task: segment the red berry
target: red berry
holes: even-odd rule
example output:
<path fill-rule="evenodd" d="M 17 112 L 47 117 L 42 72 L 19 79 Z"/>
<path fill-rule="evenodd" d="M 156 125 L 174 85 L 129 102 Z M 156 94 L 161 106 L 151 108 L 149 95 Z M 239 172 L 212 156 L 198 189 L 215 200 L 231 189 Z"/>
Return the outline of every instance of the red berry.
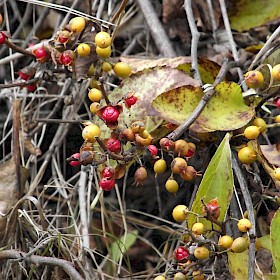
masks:
<path fill-rule="evenodd" d="M 37 86 L 35 83 L 31 83 L 33 84 L 28 84 L 27 87 L 28 91 L 33 92 L 36 90 Z"/>
<path fill-rule="evenodd" d="M 174 257 L 176 260 L 177 261 L 181 261 L 188 258 L 189 254 L 189 252 L 185 247 L 181 246 L 179 247 L 176 249 L 175 249 L 174 253 Z"/>
<path fill-rule="evenodd" d="M 106 191 L 109 191 L 113 189 L 115 185 L 115 181 L 114 179 L 110 179 L 105 177 L 101 179 L 99 183 L 101 188 Z"/>
<path fill-rule="evenodd" d="M 47 62 L 50 58 L 50 54 L 48 49 L 46 47 L 42 46 L 37 49 L 33 50 L 33 54 L 34 54 L 38 62 L 43 63 Z"/>
<path fill-rule="evenodd" d="M 26 80 L 30 80 L 28 79 L 33 78 L 36 72 L 36 68 L 29 66 L 28 66 L 24 68 L 20 70 L 19 70 L 18 74 L 21 79 Z"/>
<path fill-rule="evenodd" d="M 6 38 L 7 38 L 3 32 L 0 32 L 0 44 L 4 44 L 6 40 Z"/>
<path fill-rule="evenodd" d="M 208 211 L 209 215 L 210 215 L 216 219 L 218 219 L 220 215 L 220 207 L 219 203 L 217 199 L 212 199 L 212 201 L 211 199 L 207 205 L 206 204 L 207 210 L 206 210 L 204 206 L 203 211 L 203 213 L 207 213 Z"/>
<path fill-rule="evenodd" d="M 69 50 L 68 50 L 66 51 L 65 51 L 61 54 L 60 59 L 60 63 L 67 66 L 71 65 L 75 57 L 75 53 L 73 51 Z"/>
<path fill-rule="evenodd" d="M 61 32 L 58 37 L 58 41 L 62 44 L 66 44 L 68 42 L 71 35 L 71 33 L 69 32 L 70 31 L 65 30 L 61 31 Z"/>
<path fill-rule="evenodd" d="M 28 80 L 30 77 L 31 76 L 20 71 L 18 73 L 21 79 L 22 78 L 24 80 Z"/>
<path fill-rule="evenodd" d="M 129 96 L 124 99 L 125 105 L 128 109 L 129 108 L 133 105 L 138 101 L 138 98 L 136 96 L 132 95 Z"/>
<path fill-rule="evenodd" d="M 115 138 L 110 138 L 107 140 L 106 147 L 107 147 L 109 151 L 116 153 L 119 153 L 121 150 L 121 144 L 119 140 Z"/>
<path fill-rule="evenodd" d="M 167 138 L 161 138 L 160 142 L 159 143 L 162 149 L 165 151 L 173 150 L 174 149 L 174 145 L 175 145 L 173 141 Z"/>
<path fill-rule="evenodd" d="M 69 162 L 70 165 L 74 167 L 81 165 L 81 164 L 79 160 L 80 156 L 80 153 L 75 153 L 69 158 L 79 159 L 77 161 L 73 160 Z"/>
<path fill-rule="evenodd" d="M 280 108 L 280 98 L 278 98 L 278 100 L 276 102 L 277 107 Z"/>
<path fill-rule="evenodd" d="M 102 119 L 107 123 L 112 123 L 117 121 L 119 116 L 119 111 L 115 108 L 112 106 L 108 106 L 103 110 L 102 115 Z"/>
<path fill-rule="evenodd" d="M 102 177 L 105 178 L 112 179 L 114 177 L 115 173 L 115 169 L 112 167 L 108 166 L 104 168 L 101 172 Z"/>
<path fill-rule="evenodd" d="M 150 154 L 154 157 L 157 155 L 158 151 L 157 147 L 154 145 L 151 145 L 147 146 L 147 149 L 152 153 Z"/>

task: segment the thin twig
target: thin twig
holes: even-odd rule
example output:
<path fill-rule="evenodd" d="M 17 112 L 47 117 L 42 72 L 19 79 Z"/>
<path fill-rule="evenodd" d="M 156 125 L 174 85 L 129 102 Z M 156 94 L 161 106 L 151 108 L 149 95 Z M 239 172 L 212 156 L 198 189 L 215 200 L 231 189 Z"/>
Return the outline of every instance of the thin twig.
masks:
<path fill-rule="evenodd" d="M 255 240 L 256 236 L 255 221 L 254 210 L 253 205 L 250 194 L 248 190 L 248 186 L 247 182 L 242 173 L 242 171 L 237 160 L 237 156 L 236 153 L 233 153 L 232 158 L 232 166 L 241 190 L 247 210 L 248 210 L 248 217 L 252 224 L 252 227 L 249 232 L 250 236 L 249 254 L 248 267 L 248 280 L 253 280 L 254 278 L 254 271 L 255 251 Z"/>
<path fill-rule="evenodd" d="M 159 20 L 150 1 L 148 0 L 137 0 L 138 4 L 142 11 L 145 18 L 150 31 L 156 45 L 162 56 L 167 57 L 174 57 L 177 55 L 176 54 L 170 42 L 168 37 Z"/>
<path fill-rule="evenodd" d="M 192 67 L 192 68 L 194 71 L 194 78 L 198 81 L 200 85 L 202 85 L 202 81 L 200 75 L 198 67 L 198 62 L 197 49 L 200 36 L 200 34 L 198 31 L 196 26 L 192 8 L 192 1 L 190 0 L 185 0 L 184 3 L 184 8 L 186 12 L 188 21 L 192 36 L 191 47 Z"/>
<path fill-rule="evenodd" d="M 14 50 L 15 52 L 20 53 L 24 55 L 30 56 L 34 58 L 35 58 L 35 55 L 33 53 L 26 49 L 20 47 L 16 45 L 8 39 L 5 42 L 6 45 L 10 48 Z"/>
<path fill-rule="evenodd" d="M 35 255 L 30 256 L 26 258 L 25 258 L 27 254 L 24 252 L 16 250 L 10 249 L 12 250 L 5 250 L 0 252 L 0 260 L 15 259 L 24 259 L 24 261 L 36 264 L 37 265 L 47 265 L 58 266 L 62 268 L 72 279 L 79 280 L 84 280 L 84 279 L 77 271 L 73 266 L 71 262 L 65 260 L 52 257 L 46 257 Z"/>

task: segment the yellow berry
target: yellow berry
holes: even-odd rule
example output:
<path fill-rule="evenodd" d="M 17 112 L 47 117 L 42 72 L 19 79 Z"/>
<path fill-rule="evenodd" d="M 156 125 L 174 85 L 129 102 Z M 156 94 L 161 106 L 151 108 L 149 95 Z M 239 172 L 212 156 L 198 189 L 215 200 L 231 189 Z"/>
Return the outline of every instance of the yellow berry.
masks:
<path fill-rule="evenodd" d="M 96 137 L 100 137 L 100 130 L 98 126 L 94 124 L 90 124 L 84 128 L 82 132 L 82 136 L 85 141 L 90 142 L 92 143 L 96 141 L 95 138 Z"/>
<path fill-rule="evenodd" d="M 280 168 L 278 167 L 279 168 L 275 168 L 273 172 L 274 176 L 274 178 L 278 181 L 280 181 Z"/>
<path fill-rule="evenodd" d="M 91 50 L 90 46 L 89 45 L 85 43 L 80 43 L 82 44 L 79 44 L 77 48 L 77 52 L 81 57 L 85 57 L 89 55 Z"/>
<path fill-rule="evenodd" d="M 165 184 L 166 190 L 171 193 L 176 193 L 178 191 L 179 187 L 179 186 L 176 180 L 172 179 L 168 179 Z"/>
<path fill-rule="evenodd" d="M 89 99 L 93 102 L 99 102 L 102 98 L 102 94 L 100 90 L 96 88 L 93 88 L 89 90 L 88 95 Z"/>
<path fill-rule="evenodd" d="M 251 88 L 258 88 L 262 86 L 264 82 L 264 78 L 262 73 L 260 71 L 254 70 L 253 71 L 249 71 L 244 75 L 245 81 L 248 87 Z"/>
<path fill-rule="evenodd" d="M 261 118 L 255 118 L 253 122 L 253 125 L 258 127 L 260 131 L 261 133 L 262 131 L 262 133 L 266 131 L 267 125 L 265 121 Z"/>
<path fill-rule="evenodd" d="M 115 64 L 113 69 L 115 73 L 118 77 L 125 78 L 129 77 L 131 73 L 131 69 L 129 65 L 123 62 L 119 62 Z"/>
<path fill-rule="evenodd" d="M 91 102 L 90 109 L 91 113 L 95 114 L 98 109 L 99 109 L 100 105 L 101 104 L 97 102 L 93 102 L 92 104 Z"/>
<path fill-rule="evenodd" d="M 108 58 L 110 57 L 112 52 L 111 47 L 111 46 L 106 47 L 108 48 L 101 48 L 97 46 L 96 48 L 96 52 L 99 57 L 104 58 Z"/>
<path fill-rule="evenodd" d="M 176 157 L 171 163 L 171 169 L 174 174 L 186 173 L 187 167 L 188 166 L 186 160 L 180 157 Z"/>
<path fill-rule="evenodd" d="M 257 158 L 257 155 L 255 151 L 251 148 L 247 146 L 247 147 L 242 148 L 238 153 L 238 157 L 241 162 L 245 164 L 249 164 L 255 162 Z"/>
<path fill-rule="evenodd" d="M 192 230 L 193 234 L 197 235 L 201 235 L 203 233 L 204 229 L 204 224 L 199 222 L 194 224 L 193 223 Z"/>
<path fill-rule="evenodd" d="M 244 131 L 244 135 L 247 139 L 251 140 L 255 139 L 259 136 L 260 132 L 259 128 L 257 126 L 253 125 L 252 126 L 248 126 Z"/>
<path fill-rule="evenodd" d="M 73 32 L 80 32 L 84 30 L 86 22 L 84 18 L 82 17 L 75 17 L 71 19 L 69 23 L 70 27 L 70 30 Z"/>
<path fill-rule="evenodd" d="M 194 272 L 193 270 L 192 277 L 193 275 L 193 280 L 204 280 L 204 273 L 200 272 L 202 271 L 196 270 Z"/>
<path fill-rule="evenodd" d="M 188 216 L 188 210 L 187 206 L 183 205 L 177 205 L 173 210 L 172 215 L 174 220 L 178 222 L 182 222 L 185 221 Z"/>
<path fill-rule="evenodd" d="M 111 44 L 111 39 L 110 35 L 106 32 L 100 32 L 96 34 L 95 38 L 95 42 L 96 46 L 100 47 L 98 48 L 104 48 L 102 49 L 109 47 Z"/>
<path fill-rule="evenodd" d="M 252 224 L 251 224 L 250 220 L 246 219 L 248 218 L 244 218 L 239 220 L 237 225 L 239 230 L 242 232 L 246 232 L 250 230 L 252 228 Z"/>
<path fill-rule="evenodd" d="M 225 249 L 229 249 L 231 246 L 233 242 L 233 238 L 232 237 L 228 235 L 223 235 L 225 236 L 220 237 L 218 244 L 221 248 Z"/>
<path fill-rule="evenodd" d="M 90 76 L 90 77 L 94 75 L 95 69 L 94 65 L 92 63 L 88 70 L 88 76 Z"/>
<path fill-rule="evenodd" d="M 104 72 L 110 72 L 112 69 L 112 65 L 111 64 L 107 62 L 103 62 L 102 66 L 101 67 Z"/>
<path fill-rule="evenodd" d="M 271 74 L 274 80 L 276 81 L 280 81 L 280 64 L 275 65 L 272 69 Z"/>
<path fill-rule="evenodd" d="M 156 174 L 160 174 L 164 173 L 167 167 L 166 161 L 164 159 L 160 159 L 156 161 L 154 165 L 154 171 Z"/>
<path fill-rule="evenodd" d="M 210 253 L 208 249 L 204 246 L 200 246 L 202 247 L 197 247 L 194 251 L 194 255 L 196 258 L 196 259 L 200 260 L 204 260 L 208 258 L 209 258 Z"/>
<path fill-rule="evenodd" d="M 185 274 L 181 272 L 178 272 L 174 275 L 173 280 L 187 280 L 187 276 Z"/>
<path fill-rule="evenodd" d="M 239 237 L 237 238 L 233 241 L 233 242 L 231 246 L 231 250 L 235 253 L 240 253 L 245 251 L 248 247 L 248 243 L 244 237 Z"/>
<path fill-rule="evenodd" d="M 91 88 L 95 88 L 100 89 L 100 85 L 99 87 L 98 82 L 95 78 L 91 78 L 89 84 L 89 85 Z"/>
<path fill-rule="evenodd" d="M 276 123 L 280 123 L 280 115 L 277 115 L 274 120 Z"/>

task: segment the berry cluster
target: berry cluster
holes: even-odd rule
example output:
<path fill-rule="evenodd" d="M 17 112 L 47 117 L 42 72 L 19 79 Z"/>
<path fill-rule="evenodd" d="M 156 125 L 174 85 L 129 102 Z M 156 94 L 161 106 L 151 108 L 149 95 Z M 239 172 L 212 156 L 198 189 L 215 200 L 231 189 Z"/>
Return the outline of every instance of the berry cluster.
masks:
<path fill-rule="evenodd" d="M 203 215 L 201 216 L 195 213 L 190 213 L 186 205 L 177 205 L 173 210 L 172 215 L 175 221 L 182 223 L 188 218 L 189 214 L 193 214 L 197 216 L 197 222 L 192 225 L 182 236 L 180 245 L 174 250 L 173 257 L 174 257 L 173 270 L 172 269 L 168 272 L 174 275 L 173 279 L 205 279 L 205 275 L 207 272 L 207 263 L 211 264 L 213 260 L 228 252 L 241 253 L 248 249 L 249 245 L 249 239 L 248 234 L 252 226 L 251 221 L 244 217 L 238 220 L 236 224 L 235 220 L 230 218 L 223 222 L 218 221 L 220 214 L 220 207 L 217 199 L 212 199 L 206 204 L 202 201 L 203 206 L 202 211 Z M 235 224 L 240 232 L 240 235 L 244 234 L 245 235 L 234 238 L 226 234 L 225 233 L 225 224 L 229 222 Z M 205 227 L 205 219 L 218 226 L 219 230 L 217 229 Z M 260 240 L 256 237 L 256 251 L 261 247 Z M 211 240 L 206 237 L 210 234 L 215 236 Z M 164 275 L 161 275 L 162 278 L 154 278 L 157 279 L 166 279 Z"/>

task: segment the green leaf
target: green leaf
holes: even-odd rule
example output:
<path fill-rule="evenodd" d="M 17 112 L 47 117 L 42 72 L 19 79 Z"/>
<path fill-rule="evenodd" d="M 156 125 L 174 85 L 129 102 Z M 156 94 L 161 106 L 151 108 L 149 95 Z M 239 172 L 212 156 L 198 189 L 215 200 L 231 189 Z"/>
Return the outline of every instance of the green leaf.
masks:
<path fill-rule="evenodd" d="M 241 280 L 248 279 L 248 250 L 244 251 L 246 252 L 238 253 L 228 252 L 228 259 L 230 272 L 233 280 Z"/>
<path fill-rule="evenodd" d="M 216 93 L 207 104 L 202 112 L 190 128 L 193 132 L 200 133 L 218 131 L 229 131 L 238 129 L 244 126 L 251 120 L 254 115 L 254 109 L 248 106 L 244 103 L 240 86 L 233 82 L 222 82 L 215 87 Z M 188 85 L 164 93 L 155 98 L 152 104 L 153 108 L 158 112 L 163 119 L 173 123 L 180 124 L 186 120 L 192 113 L 198 104 L 203 95 L 202 89 Z"/>
<path fill-rule="evenodd" d="M 271 240 L 270 235 L 265 235 L 267 236 L 263 236 L 259 238 L 261 242 L 261 247 L 266 249 L 270 251 L 272 250 L 271 245 Z"/>
<path fill-rule="evenodd" d="M 232 6 L 230 10 L 231 12 L 230 16 L 231 28 L 241 32 L 249 29 L 255 27 L 262 25 L 279 18 L 280 14 L 280 2 L 277 0 L 270 0 L 269 2 L 261 0 L 250 1 L 246 0 L 239 0 L 237 1 L 232 1 L 231 4 Z"/>
<path fill-rule="evenodd" d="M 122 237 L 111 244 L 110 249 L 112 261 L 117 262 L 119 261 L 121 254 L 123 254 L 123 256 L 134 243 L 136 240 L 138 235 L 138 231 L 136 230 L 134 230 L 126 235 L 126 236 L 127 237 L 123 236 Z"/>
<path fill-rule="evenodd" d="M 218 148 L 215 154 L 212 158 L 206 170 L 196 195 L 196 197 L 191 209 L 192 212 L 202 215 L 202 205 L 201 198 L 206 204 L 212 199 L 217 198 L 220 206 L 220 216 L 218 219 L 219 221 L 223 221 L 230 202 L 232 196 L 234 183 L 231 162 L 231 152 L 229 142 L 231 134 L 227 133 Z M 190 214 L 188 221 L 188 226 L 190 229 L 196 221 L 196 215 Z M 212 227 L 210 222 L 202 217 L 201 222 L 205 225 L 206 229 L 211 229 Z"/>
<path fill-rule="evenodd" d="M 271 224 L 271 230 L 270 234 L 271 240 L 271 246 L 272 250 L 271 250 L 275 268 L 276 268 L 276 273 L 279 280 L 280 278 L 280 253 L 279 255 L 280 249 L 280 226 L 279 228 L 280 220 L 280 209 L 278 209 L 273 218 Z"/>

